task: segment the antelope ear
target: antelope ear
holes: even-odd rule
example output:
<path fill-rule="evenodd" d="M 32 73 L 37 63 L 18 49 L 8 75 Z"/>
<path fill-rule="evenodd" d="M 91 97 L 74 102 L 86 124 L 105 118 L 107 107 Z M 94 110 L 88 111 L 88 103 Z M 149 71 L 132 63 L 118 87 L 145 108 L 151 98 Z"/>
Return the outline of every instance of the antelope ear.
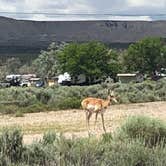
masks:
<path fill-rule="evenodd" d="M 113 96 L 114 96 L 114 91 L 111 91 L 110 95 Z"/>
<path fill-rule="evenodd" d="M 112 90 L 108 89 L 107 88 L 108 95 L 110 95 L 110 91 Z"/>

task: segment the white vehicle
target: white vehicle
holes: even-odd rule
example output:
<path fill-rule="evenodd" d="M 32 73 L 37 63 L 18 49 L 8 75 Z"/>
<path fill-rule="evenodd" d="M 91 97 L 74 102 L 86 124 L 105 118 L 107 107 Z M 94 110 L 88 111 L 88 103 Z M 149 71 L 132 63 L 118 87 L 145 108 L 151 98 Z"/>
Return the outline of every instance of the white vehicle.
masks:
<path fill-rule="evenodd" d="M 20 86 L 23 87 L 27 87 L 31 86 L 31 83 L 27 80 L 23 80 L 25 81 L 21 81 Z"/>
<path fill-rule="evenodd" d="M 58 84 L 65 85 L 87 85 L 89 82 L 87 78 L 84 74 L 81 74 L 77 76 L 73 77 L 71 77 L 69 73 L 65 72 L 65 73 L 58 76 Z M 102 80 L 101 78 L 97 77 L 95 78 L 93 78 L 93 82 L 91 82 L 92 84 L 96 83 L 100 83 Z"/>
<path fill-rule="evenodd" d="M 7 75 L 6 78 L 7 81 L 9 81 L 13 79 L 21 79 L 21 75 L 15 74 L 10 74 L 12 75 Z"/>
<path fill-rule="evenodd" d="M 62 85 L 70 85 L 71 83 L 71 78 L 70 73 L 69 75 L 66 71 L 65 73 L 58 76 L 58 83 Z"/>

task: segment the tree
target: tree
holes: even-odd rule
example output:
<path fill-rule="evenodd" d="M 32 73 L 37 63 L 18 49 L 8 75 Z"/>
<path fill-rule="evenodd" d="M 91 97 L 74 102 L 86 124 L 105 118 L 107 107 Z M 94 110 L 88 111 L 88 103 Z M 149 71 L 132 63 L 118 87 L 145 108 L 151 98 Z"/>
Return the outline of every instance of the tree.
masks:
<path fill-rule="evenodd" d="M 118 52 L 115 50 L 110 49 L 108 53 L 110 57 L 109 64 L 109 76 L 110 74 L 111 78 L 115 79 L 113 80 L 116 81 L 116 77 L 117 73 L 119 73 L 123 71 L 123 66 L 122 61 L 123 63 L 122 58 L 122 53 L 120 52 Z"/>
<path fill-rule="evenodd" d="M 21 66 L 22 65 L 20 60 L 19 58 L 11 57 L 13 58 L 9 58 L 5 60 L 7 61 L 1 62 L 0 67 L 0 80 L 2 80 L 7 76 L 5 75 L 12 74 L 19 74 L 19 69 Z"/>
<path fill-rule="evenodd" d="M 116 72 L 114 71 L 116 67 L 111 66 L 110 59 L 111 61 L 111 56 L 114 61 L 116 60 L 115 55 L 115 51 L 112 55 L 112 52 L 103 44 L 99 42 L 87 42 L 89 43 L 84 43 L 80 44 L 76 43 L 72 43 L 68 45 L 62 50 L 58 53 L 58 65 L 62 73 L 63 72 L 67 72 L 71 75 L 73 76 L 77 76 L 80 74 L 84 74 L 88 79 L 89 83 L 93 82 L 93 79 L 96 77 L 108 76 L 111 72 L 114 73 Z M 114 64 L 113 61 L 112 64 Z"/>
<path fill-rule="evenodd" d="M 19 69 L 21 66 L 22 65 L 20 60 L 21 59 L 17 58 L 12 57 L 12 58 L 7 59 L 6 64 L 7 70 L 8 68 L 8 73 L 11 74 L 18 73 L 19 71 Z"/>
<path fill-rule="evenodd" d="M 57 63 L 57 55 L 58 51 L 62 49 L 64 45 L 65 44 L 57 45 L 54 43 L 53 43 L 48 47 L 47 51 L 41 51 L 41 53 L 38 58 L 33 61 L 33 67 L 34 67 L 36 72 L 40 77 L 45 78 L 51 77 L 55 76 L 58 72 Z"/>
<path fill-rule="evenodd" d="M 164 42 L 162 39 L 158 38 L 146 38 L 134 44 L 131 44 L 128 49 L 127 52 L 127 53 L 124 57 L 124 64 L 129 72 L 132 72 L 139 71 L 143 73 L 147 73 L 150 74 L 155 72 L 156 71 L 160 71 L 161 68 L 166 68 L 166 47 L 164 46 Z"/>
<path fill-rule="evenodd" d="M 19 72 L 17 73 L 21 74 L 34 73 L 35 73 L 35 70 L 33 65 L 25 64 L 23 65 L 19 68 Z"/>

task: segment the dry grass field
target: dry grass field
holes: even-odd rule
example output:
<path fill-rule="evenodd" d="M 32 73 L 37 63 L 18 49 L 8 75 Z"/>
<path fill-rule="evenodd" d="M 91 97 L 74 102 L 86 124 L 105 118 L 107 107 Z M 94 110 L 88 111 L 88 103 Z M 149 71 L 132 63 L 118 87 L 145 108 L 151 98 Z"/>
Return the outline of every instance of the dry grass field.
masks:
<path fill-rule="evenodd" d="M 85 118 L 85 114 L 83 110 L 61 110 L 63 111 L 51 112 L 45 112 L 26 114 L 22 117 L 16 117 L 13 115 L 0 115 L 0 130 L 4 127 L 15 127 L 17 126 L 21 128 L 24 134 L 24 143 L 29 144 L 34 140 L 38 140 L 42 138 L 43 133 L 49 130 L 55 130 L 58 134 L 62 132 L 65 136 L 70 137 L 85 137 L 89 135 L 86 128 Z M 161 119 L 162 120 L 166 120 L 166 102 L 152 102 L 148 103 L 130 104 L 112 105 L 105 113 L 105 124 L 107 132 L 113 132 L 125 121 L 127 117 L 135 115 L 144 115 L 152 117 Z M 99 116 L 96 128 L 94 130 L 94 115 L 93 115 L 90 123 L 91 129 L 91 133 L 99 137 L 103 132 L 102 127 L 101 120 L 100 116 Z"/>

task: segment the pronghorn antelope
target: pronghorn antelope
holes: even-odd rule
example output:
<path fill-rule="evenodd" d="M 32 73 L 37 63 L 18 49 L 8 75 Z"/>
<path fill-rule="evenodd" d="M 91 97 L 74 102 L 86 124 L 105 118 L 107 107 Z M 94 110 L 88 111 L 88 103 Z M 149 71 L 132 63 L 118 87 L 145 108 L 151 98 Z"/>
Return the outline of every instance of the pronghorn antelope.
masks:
<path fill-rule="evenodd" d="M 104 116 L 103 116 L 105 111 L 108 107 L 109 106 L 110 106 L 112 101 L 115 102 L 117 102 L 116 98 L 113 91 L 108 95 L 108 96 L 106 100 L 98 98 L 94 98 L 90 97 L 84 99 L 81 103 L 83 109 L 85 110 L 86 114 L 86 122 L 88 130 L 89 133 L 89 122 L 92 115 L 93 113 L 97 114 L 95 116 L 95 125 L 96 125 L 98 114 L 99 113 L 101 114 L 103 129 L 105 133 L 106 131 L 104 123 Z"/>

